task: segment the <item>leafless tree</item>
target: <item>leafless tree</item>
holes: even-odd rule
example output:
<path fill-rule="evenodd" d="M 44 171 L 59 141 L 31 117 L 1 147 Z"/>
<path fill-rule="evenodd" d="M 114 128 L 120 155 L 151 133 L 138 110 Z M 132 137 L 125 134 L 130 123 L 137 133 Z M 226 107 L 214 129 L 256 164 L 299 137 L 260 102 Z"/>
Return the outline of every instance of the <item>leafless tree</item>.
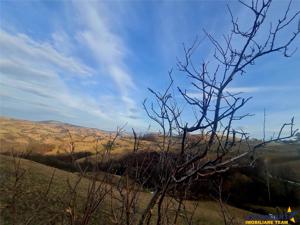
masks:
<path fill-rule="evenodd" d="M 109 175 L 107 174 L 99 178 L 99 171 L 98 165 L 104 161 L 111 158 L 110 155 L 113 149 L 118 138 L 122 133 L 126 124 L 124 126 L 118 127 L 115 133 L 111 135 L 107 143 L 103 145 L 104 149 L 102 151 L 98 151 L 98 143 L 99 137 L 96 137 L 95 146 L 95 161 L 93 164 L 92 174 L 88 174 L 86 170 L 88 168 L 82 168 L 81 164 L 76 161 L 73 157 L 73 153 L 75 152 L 76 143 L 71 134 L 68 130 L 69 138 L 69 152 L 72 158 L 73 164 L 78 167 L 78 169 L 80 172 L 77 180 L 73 183 L 68 180 L 68 192 L 69 196 L 67 199 L 69 200 L 66 207 L 66 210 L 69 216 L 69 224 L 74 225 L 88 225 L 99 208 L 103 204 L 105 199 L 109 196 L 114 197 L 112 187 L 109 183 Z M 78 206 L 78 196 L 79 186 L 81 182 L 84 178 L 88 178 L 88 186 L 85 195 L 83 204 L 83 212 L 81 215 L 77 215 L 76 211 L 79 211 Z M 123 189 L 120 190 L 121 196 L 123 198 Z M 113 212 L 112 215 L 116 215 Z"/>
<path fill-rule="evenodd" d="M 168 173 L 163 175 L 161 184 L 156 191 L 141 219 L 139 225 L 143 224 L 144 220 L 151 209 L 157 202 L 157 225 L 161 224 L 161 205 L 168 191 L 177 184 L 185 185 L 191 179 L 196 179 L 200 177 L 207 177 L 217 174 L 221 174 L 233 167 L 237 167 L 243 164 L 252 165 L 255 160 L 255 150 L 269 143 L 293 137 L 297 131 L 294 127 L 294 119 L 282 126 L 277 136 L 269 140 L 264 140 L 260 143 L 253 146 L 248 141 L 250 136 L 244 130 L 234 128 L 235 121 L 241 120 L 251 114 L 239 114 L 240 110 L 252 98 L 244 98 L 241 93 L 232 93 L 229 88 L 232 81 L 239 75 L 245 74 L 247 68 L 254 65 L 256 61 L 265 56 L 275 53 L 281 53 L 285 57 L 291 57 L 296 49 L 290 50 L 292 44 L 299 35 L 300 31 L 299 11 L 291 15 L 292 2 L 289 2 L 281 18 L 276 22 L 271 22 L 267 34 L 265 28 L 272 0 L 253 0 L 249 3 L 245 1 L 239 1 L 248 10 L 251 23 L 250 27 L 243 27 L 234 16 L 228 5 L 228 10 L 231 17 L 232 28 L 228 35 L 223 35 L 223 40 L 218 40 L 211 34 L 204 30 L 205 37 L 209 40 L 214 50 L 213 58 L 215 63 L 211 67 L 208 61 L 194 62 L 193 55 L 201 43 L 198 39 L 188 48 L 183 44 L 184 56 L 177 64 L 179 71 L 189 78 L 191 85 L 196 92 L 192 93 L 181 87 L 176 88 L 189 108 L 180 107 L 177 99 L 173 92 L 174 82 L 172 78 L 172 71 L 168 73 L 171 81 L 165 91 L 161 92 L 149 89 L 155 99 L 150 105 L 144 102 L 144 107 L 148 116 L 158 125 L 162 132 L 163 139 L 161 148 L 162 152 L 168 152 L 175 136 L 181 136 L 181 148 L 176 161 L 176 166 Z M 168 162 L 167 155 L 161 154 L 160 164 L 162 168 L 167 166 Z M 183 120 L 185 113 L 194 113 L 195 120 L 191 122 Z M 198 139 L 194 144 L 189 143 L 188 136 L 197 133 Z M 285 29 L 295 26 L 294 33 L 287 33 Z M 283 33 L 286 40 L 278 40 Z M 288 130 L 288 134 L 284 136 L 284 130 Z M 246 149 L 240 147 L 245 145 Z M 260 38 L 265 34 L 264 39 Z"/>
<path fill-rule="evenodd" d="M 251 98 L 244 98 L 241 93 L 232 93 L 229 88 L 231 83 L 237 76 L 245 73 L 247 68 L 264 56 L 275 53 L 282 53 L 284 57 L 290 57 L 295 51 L 290 49 L 300 32 L 299 11 L 290 16 L 292 2 L 288 3 L 287 7 L 282 16 L 277 22 L 270 24 L 264 40 L 260 36 L 265 33 L 266 20 L 272 0 L 254 0 L 249 3 L 239 1 L 242 5 L 248 9 L 252 24 L 244 29 L 228 7 L 231 18 L 232 29 L 228 35 L 224 35 L 222 40 L 216 40 L 211 34 L 204 30 L 205 37 L 209 40 L 214 50 L 213 58 L 215 62 L 211 67 L 209 62 L 195 63 L 192 57 L 201 43 L 198 39 L 188 48 L 184 45 L 184 58 L 177 63 L 179 71 L 188 77 L 195 92 L 191 93 L 188 89 L 181 87 L 174 88 L 173 71 L 169 72 L 170 83 L 164 91 L 160 92 L 149 89 L 154 98 L 153 103 L 144 102 L 144 107 L 148 116 L 159 126 L 161 133 L 156 139 L 159 144 L 158 161 L 155 166 L 158 172 L 153 191 L 147 205 L 139 204 L 142 188 L 146 181 L 151 178 L 152 174 L 148 172 L 152 162 L 146 164 L 146 158 L 139 162 L 129 162 L 123 175 L 115 185 L 111 184 L 109 174 L 100 176 L 99 164 L 110 159 L 117 140 L 122 133 L 124 127 L 119 128 L 110 138 L 107 143 L 100 146 L 99 141 L 100 137 L 96 137 L 95 148 L 95 162 L 91 171 L 87 173 L 87 168 L 83 167 L 73 155 L 76 149 L 76 141 L 68 130 L 69 148 L 67 152 L 71 155 L 73 163 L 79 172 L 76 180 L 68 180 L 68 189 L 65 194 L 65 198 L 61 198 L 63 211 L 53 215 L 54 219 L 61 216 L 61 224 L 84 225 L 91 224 L 98 211 L 109 218 L 111 223 L 121 225 L 137 225 L 154 224 L 158 225 L 181 224 L 195 225 L 194 219 L 199 202 L 187 207 L 186 203 L 192 183 L 201 178 L 210 178 L 217 175 L 221 181 L 217 186 L 216 201 L 219 203 L 224 224 L 234 224 L 235 221 L 223 201 L 222 189 L 223 173 L 235 167 L 255 165 L 255 152 L 261 147 L 269 143 L 286 139 L 293 137 L 298 132 L 294 127 L 294 119 L 282 125 L 277 135 L 269 140 L 264 139 L 255 145 L 249 142 L 249 135 L 243 130 L 235 128 L 235 122 L 251 115 L 238 113 Z M 21 167 L 21 160 L 13 155 L 14 174 L 11 191 L 12 195 L 12 203 L 9 208 L 13 216 L 18 215 L 16 204 L 18 196 L 23 194 L 20 183 L 26 173 Z M 41 201 L 37 206 L 33 215 L 26 219 L 25 224 L 33 224 L 34 215 L 48 205 Z M 139 154 L 139 137 L 133 129 L 134 141 L 133 154 Z M 53 184 L 55 176 L 55 170 L 43 195 L 47 197 Z M 295 25 L 297 23 L 294 33 L 288 34 L 284 31 L 288 28 Z M 185 120 L 187 114 L 194 113 L 194 121 Z M 178 94 L 188 107 L 182 107 L 177 98 Z M 279 34 L 285 34 L 285 41 L 278 40 Z M 145 176 L 143 182 L 137 183 L 141 174 Z M 87 187 L 80 189 L 83 179 Z M 18 224 L 14 217 L 12 224 Z M 240 40 L 238 45 L 235 40 Z M 288 134 L 284 135 L 287 129 Z"/>

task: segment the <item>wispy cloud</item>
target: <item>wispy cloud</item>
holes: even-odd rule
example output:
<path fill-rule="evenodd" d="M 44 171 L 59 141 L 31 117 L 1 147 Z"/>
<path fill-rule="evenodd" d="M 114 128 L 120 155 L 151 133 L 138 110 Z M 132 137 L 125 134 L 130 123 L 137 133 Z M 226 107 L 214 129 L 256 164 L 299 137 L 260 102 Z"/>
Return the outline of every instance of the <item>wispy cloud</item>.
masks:
<path fill-rule="evenodd" d="M 224 90 L 231 93 L 253 93 L 266 92 L 283 91 L 287 91 L 291 90 L 292 87 L 288 86 L 243 86 L 239 87 L 229 87 Z"/>
<path fill-rule="evenodd" d="M 124 64 L 125 50 L 121 51 L 125 47 L 119 39 L 119 38 L 104 28 L 100 30 L 96 29 L 96 26 L 91 19 L 89 26 L 94 26 L 95 30 L 90 29 L 76 33 L 84 38 L 85 44 L 89 46 L 95 55 L 95 58 L 99 57 L 100 68 L 96 67 L 92 68 L 81 61 L 72 54 L 73 45 L 71 40 L 66 33 L 53 33 L 49 42 L 38 41 L 22 33 L 11 33 L 1 29 L 0 32 L 0 46 L 1 50 L 0 57 L 0 84 L 1 88 L 0 92 L 1 104 L 10 110 L 16 111 L 39 112 L 44 113 L 47 118 L 47 111 L 68 118 L 80 118 L 83 114 L 86 119 L 89 115 L 94 118 L 96 123 L 100 123 L 102 128 L 110 129 L 119 124 L 129 121 L 131 126 L 139 127 L 141 124 L 135 101 L 130 97 L 131 91 L 136 88 Z M 86 93 L 82 90 L 96 87 L 103 79 L 98 75 L 100 70 L 103 74 L 103 68 L 106 74 L 109 74 L 115 84 L 117 91 L 113 90 L 108 99 L 101 91 L 97 93 Z M 98 32 L 104 32 L 103 37 L 98 40 Z M 77 90 L 72 88 L 71 84 L 78 86 Z M 68 47 L 63 43 L 68 42 Z M 79 122 L 84 122 L 82 117 Z"/>
<path fill-rule="evenodd" d="M 33 106 L 41 108 L 52 109 L 67 117 L 74 117 L 78 111 L 84 110 L 89 114 L 93 115 L 100 118 L 108 118 L 106 114 L 102 112 L 99 106 L 95 100 L 89 96 L 84 96 L 69 89 L 62 78 L 59 74 L 61 72 L 74 75 L 78 75 L 81 80 L 93 75 L 93 69 L 74 58 L 66 56 L 57 50 L 48 43 L 40 43 L 23 34 L 11 34 L 1 29 L 0 44 L 1 51 L 0 56 L 0 81 L 1 89 L 0 94 L 2 103 L 7 107 L 12 104 L 8 101 L 8 96 L 23 105 L 17 110 L 27 110 L 22 107 L 32 108 Z"/>
<path fill-rule="evenodd" d="M 129 70 L 126 65 L 125 59 L 128 55 L 129 50 L 120 36 L 112 30 L 113 25 L 109 16 L 114 14 L 106 6 L 104 2 L 93 2 L 89 1 L 82 5 L 79 1 L 74 1 L 75 8 L 78 10 L 84 29 L 78 32 L 78 37 L 82 44 L 85 44 L 93 54 L 100 66 L 105 72 L 105 73 L 111 77 L 117 86 L 120 94 L 120 99 L 125 105 L 125 110 L 130 114 L 130 109 L 136 107 L 134 100 L 131 97 L 131 91 L 136 88 Z"/>
<path fill-rule="evenodd" d="M 224 89 L 224 93 L 228 92 L 232 94 L 243 93 L 247 93 L 251 94 L 255 93 L 272 92 L 279 91 L 284 92 L 299 89 L 299 87 L 295 86 L 296 87 L 286 86 L 243 86 L 239 87 L 229 87 Z M 187 93 L 190 97 L 195 98 L 202 98 L 202 94 L 198 92 L 194 91 L 191 91 Z"/>
<path fill-rule="evenodd" d="M 75 58 L 65 56 L 59 52 L 48 43 L 45 42 L 43 43 L 33 40 L 26 35 L 21 33 L 13 35 L 3 30 L 0 30 L 0 36 L 1 56 L 9 59 L 13 59 L 17 57 L 21 59 L 23 63 L 34 61 L 45 62 L 49 65 L 50 64 L 55 67 L 63 69 L 70 72 L 71 74 L 81 76 L 92 76 L 94 72 L 93 69 L 83 64 Z M 29 67 L 33 66 L 30 63 Z"/>
<path fill-rule="evenodd" d="M 192 89 L 185 77 L 176 72 L 176 57 L 182 59 L 182 41 L 189 47 L 197 35 L 202 40 L 202 28 L 204 28 L 218 40 L 222 40 L 222 34 L 230 31 L 230 18 L 224 9 L 226 2 L 194 1 L 161 2 L 153 1 L 140 2 L 116 1 L 78 1 L 74 0 L 50 5 L 33 1 L 25 3 L 26 7 L 15 7 L 17 3 L 2 4 L 1 11 L 0 36 L 0 86 L 1 114 L 16 115 L 29 119 L 36 118 L 53 119 L 79 123 L 88 126 L 98 126 L 104 129 L 111 129 L 127 121 L 129 126 L 146 127 L 146 115 L 142 113 L 141 101 L 149 95 L 145 88 L 150 87 L 156 90 L 162 90 L 168 82 L 167 70 L 174 66 L 174 83 L 188 89 L 192 97 L 201 97 L 199 92 Z M 233 93 L 243 92 L 254 97 L 253 103 L 247 105 L 249 112 L 258 113 L 264 108 L 274 111 L 286 109 L 293 114 L 299 114 L 298 94 L 299 90 L 299 75 L 295 72 L 299 71 L 299 50 L 287 60 L 273 56 L 257 62 L 243 77 L 238 77 L 226 91 Z M 213 50 L 205 38 L 194 56 L 196 66 L 204 60 L 211 61 L 208 70 L 214 70 L 218 64 L 212 60 Z M 232 2 L 233 12 L 240 17 L 241 28 L 245 28 L 249 20 L 241 6 Z M 282 11 L 282 3 L 274 2 L 274 20 Z M 234 48 L 238 48 L 243 42 L 234 39 Z M 295 40 L 295 46 L 299 45 L 299 40 Z M 188 111 L 187 119 L 193 115 Z M 290 114 L 286 111 L 284 115 Z"/>

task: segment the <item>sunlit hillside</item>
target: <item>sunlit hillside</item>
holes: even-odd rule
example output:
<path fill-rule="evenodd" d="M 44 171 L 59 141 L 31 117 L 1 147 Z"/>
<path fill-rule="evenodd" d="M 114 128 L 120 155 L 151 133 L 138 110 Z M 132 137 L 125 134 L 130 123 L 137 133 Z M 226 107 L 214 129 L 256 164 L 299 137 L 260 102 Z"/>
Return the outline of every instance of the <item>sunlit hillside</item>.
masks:
<path fill-rule="evenodd" d="M 115 137 L 116 133 L 101 130 L 94 128 L 90 128 L 73 125 L 56 121 L 43 121 L 35 122 L 31 121 L 14 119 L 5 117 L 0 117 L 0 139 L 1 143 L 0 148 L 0 152 L 8 152 L 12 150 L 21 152 L 28 151 L 44 154 L 59 154 L 69 152 L 69 145 L 71 141 L 74 142 L 76 152 L 85 151 L 90 152 L 101 151 L 106 143 Z M 114 149 L 116 154 L 132 150 L 134 141 L 131 135 L 127 135 L 122 133 L 120 137 L 116 140 L 116 144 Z M 139 142 L 145 150 L 150 147 L 151 142 L 143 140 Z M 151 146 L 155 149 L 155 144 Z"/>

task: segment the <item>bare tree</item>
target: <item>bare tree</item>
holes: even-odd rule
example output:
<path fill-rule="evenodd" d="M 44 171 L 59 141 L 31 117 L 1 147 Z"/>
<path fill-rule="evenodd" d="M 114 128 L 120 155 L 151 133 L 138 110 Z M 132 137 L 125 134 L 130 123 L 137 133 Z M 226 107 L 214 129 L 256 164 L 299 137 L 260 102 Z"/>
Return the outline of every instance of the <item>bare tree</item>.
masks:
<path fill-rule="evenodd" d="M 92 169 L 87 172 L 87 167 L 83 167 L 73 155 L 75 151 L 77 141 L 72 136 L 71 132 L 67 130 L 69 138 L 69 147 L 68 152 L 72 158 L 72 162 L 79 172 L 76 178 L 68 181 L 68 189 L 66 193 L 66 199 L 62 200 L 62 209 L 58 214 L 53 214 L 53 218 L 62 217 L 61 224 L 87 225 L 92 223 L 98 212 L 102 213 L 114 224 L 138 225 L 151 224 L 161 225 L 166 224 L 194 224 L 194 218 L 199 202 L 188 208 L 185 201 L 188 197 L 192 184 L 200 178 L 210 178 L 217 175 L 220 180 L 216 190 L 216 200 L 220 206 L 221 215 L 225 224 L 232 224 L 236 223 L 223 201 L 222 189 L 223 173 L 235 167 L 254 165 L 256 150 L 271 142 L 292 138 L 299 131 L 294 128 L 294 119 L 282 125 L 277 135 L 268 140 L 264 137 L 262 141 L 255 145 L 249 142 L 249 135 L 243 130 L 235 128 L 235 122 L 252 114 L 239 114 L 240 110 L 252 98 L 244 98 L 241 93 L 232 93 L 229 88 L 232 81 L 239 75 L 245 73 L 246 69 L 262 57 L 274 53 L 282 53 L 285 58 L 291 56 L 295 51 L 288 51 L 300 32 L 299 11 L 290 16 L 291 1 L 287 6 L 282 17 L 276 23 L 271 23 L 265 39 L 261 39 L 261 33 L 265 34 L 264 28 L 272 0 L 254 0 L 249 3 L 239 1 L 242 5 L 248 9 L 252 19 L 250 27 L 242 28 L 228 6 L 231 19 L 232 29 L 228 35 L 224 35 L 222 40 L 217 40 L 204 29 L 205 36 L 213 46 L 215 63 L 212 68 L 208 62 L 194 63 L 193 55 L 201 43 L 198 39 L 188 48 L 184 45 L 184 58 L 177 63 L 179 71 L 189 78 L 195 94 L 182 87 L 174 88 L 173 71 L 169 72 L 170 83 L 164 91 L 160 92 L 149 89 L 154 97 L 154 102 L 149 105 L 146 100 L 143 104 L 147 114 L 160 127 L 161 135 L 156 138 L 159 145 L 158 160 L 155 159 L 156 178 L 153 191 L 147 206 L 139 204 L 142 188 L 145 183 L 152 175 L 150 167 L 155 163 L 145 157 L 141 162 L 132 160 L 128 160 L 124 174 L 115 186 L 111 182 L 108 173 L 100 177 L 99 164 L 110 159 L 117 140 L 122 133 L 124 127 L 119 128 L 102 147 L 102 151 L 99 150 L 99 137 L 95 136 L 95 162 Z M 21 160 L 13 155 L 14 174 L 11 191 L 12 202 L 9 206 L 10 213 L 14 216 L 18 215 L 17 198 L 25 193 L 20 189 L 22 180 L 26 173 L 21 167 Z M 41 201 L 31 216 L 24 223 L 33 225 L 35 216 L 43 209 L 48 206 L 46 201 Z M 134 140 L 133 155 L 139 153 L 139 137 L 133 129 Z M 45 198 L 49 195 L 55 176 L 55 169 L 43 194 Z M 291 35 L 285 33 L 285 29 L 294 25 L 297 21 L 297 27 Z M 179 94 L 188 107 L 181 107 L 177 98 Z M 285 34 L 286 41 L 278 43 L 279 34 Z M 187 114 L 194 113 L 194 121 L 185 120 Z M 141 175 L 146 175 L 141 183 L 137 183 Z M 12 224 L 17 224 L 17 220 L 13 218 Z M 86 184 L 85 188 L 80 188 L 82 183 Z M 113 172 L 109 164 L 108 172 Z M 241 44 L 236 45 L 237 38 Z M 53 224 L 51 219 L 47 224 Z M 288 135 L 284 134 L 287 129 Z"/>
<path fill-rule="evenodd" d="M 240 110 L 252 98 L 244 98 L 241 93 L 232 93 L 229 88 L 232 81 L 239 75 L 244 74 L 249 66 L 255 65 L 255 62 L 264 56 L 279 52 L 285 57 L 290 57 L 296 50 L 290 50 L 291 45 L 299 35 L 300 31 L 299 11 L 291 15 L 291 8 L 292 2 L 289 2 L 281 18 L 276 22 L 271 22 L 267 34 L 263 40 L 260 36 L 266 33 L 265 24 L 272 0 L 253 0 L 249 3 L 240 1 L 242 5 L 248 9 L 252 21 L 249 27 L 243 28 L 233 14 L 229 6 L 227 7 L 231 17 L 232 29 L 228 35 L 223 35 L 223 40 L 216 40 L 213 35 L 204 30 L 205 37 L 209 40 L 214 50 L 213 58 L 215 62 L 213 69 L 208 62 L 194 62 L 193 55 L 201 42 L 197 38 L 189 49 L 184 45 L 184 60 L 178 60 L 178 69 L 188 77 L 195 92 L 193 93 L 181 87 L 177 87 L 178 92 L 190 108 L 181 108 L 176 97 L 173 93 L 174 82 L 172 78 L 172 71 L 168 73 L 171 81 L 165 91 L 161 92 L 149 89 L 155 100 L 149 105 L 145 100 L 144 105 L 147 115 L 161 128 L 163 141 L 161 147 L 162 152 L 168 152 L 175 136 L 181 136 L 181 148 L 176 161 L 176 166 L 168 173 L 164 173 L 161 179 L 161 185 L 157 189 L 142 217 L 139 224 L 143 224 L 146 216 L 157 202 L 157 224 L 161 224 L 161 206 L 167 192 L 177 184 L 186 185 L 190 179 L 196 179 L 200 177 L 207 177 L 227 171 L 231 168 L 243 165 L 253 165 L 255 158 L 255 150 L 271 142 L 290 138 L 294 136 L 298 130 L 294 128 L 294 119 L 282 126 L 277 136 L 268 140 L 264 140 L 260 143 L 253 146 L 248 142 L 249 136 L 244 130 L 234 128 L 235 121 L 242 119 L 252 114 L 239 114 Z M 166 154 L 161 154 L 160 162 L 162 169 L 170 164 Z M 184 120 L 184 114 L 193 112 L 195 119 L 192 123 Z M 188 138 L 191 134 L 197 134 L 198 140 L 191 143 Z M 286 28 L 296 26 L 293 33 L 289 34 L 285 32 Z M 277 36 L 285 34 L 285 41 L 279 41 Z M 283 136 L 284 130 L 288 130 L 288 134 Z M 237 44 L 236 39 L 241 44 Z M 249 160 L 244 160 L 247 156 Z"/>

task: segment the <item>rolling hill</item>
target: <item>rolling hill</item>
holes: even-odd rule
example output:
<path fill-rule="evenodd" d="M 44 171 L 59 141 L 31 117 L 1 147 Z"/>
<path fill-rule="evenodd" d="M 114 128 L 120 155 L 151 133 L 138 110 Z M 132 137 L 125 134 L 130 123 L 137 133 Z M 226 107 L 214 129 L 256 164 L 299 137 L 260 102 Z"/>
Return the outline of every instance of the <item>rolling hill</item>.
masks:
<path fill-rule="evenodd" d="M 0 152 L 8 152 L 12 150 L 17 151 L 29 151 L 42 154 L 52 154 L 63 153 L 69 150 L 70 137 L 69 132 L 75 145 L 75 151 L 83 151 L 96 152 L 96 146 L 98 151 L 110 140 L 115 136 L 115 133 L 92 128 L 83 127 L 51 120 L 37 122 L 33 121 L 21 120 L 4 117 L 0 117 Z M 123 134 L 116 142 L 115 149 L 115 153 L 120 153 L 132 150 L 133 140 L 131 136 Z M 148 141 L 141 141 L 141 144 L 146 148 L 152 144 Z"/>
<path fill-rule="evenodd" d="M 79 185 L 76 189 L 76 201 L 72 203 L 76 205 L 76 215 L 80 218 L 83 214 L 84 207 L 92 182 L 89 176 L 80 177 L 78 171 L 73 173 L 55 168 L 25 159 L 20 159 L 0 154 L 0 190 L 1 194 L 0 201 L 1 224 L 12 224 L 15 214 L 15 224 L 21 224 L 30 219 L 29 224 L 58 224 L 61 218 L 67 219 L 70 215 L 69 208 L 71 203 L 70 188 Z M 47 159 L 61 156 L 69 149 L 71 138 L 74 143 L 76 152 L 87 151 L 93 153 L 105 149 L 105 145 L 114 138 L 115 133 L 92 128 L 87 128 L 51 120 L 37 122 L 0 117 L 0 153 L 8 152 L 13 149 L 20 152 L 29 151 Z M 282 182 L 295 190 L 296 194 L 300 193 L 298 184 L 300 180 L 299 166 L 300 158 L 300 145 L 296 143 L 276 143 L 263 147 L 257 152 L 257 156 L 260 160 L 262 176 L 268 170 L 273 181 Z M 188 212 L 192 213 L 194 205 L 198 206 L 195 212 L 195 224 L 222 224 L 222 217 L 218 203 L 210 200 L 185 201 L 185 206 Z M 111 203 L 111 196 L 107 195 L 103 200 L 95 215 L 91 224 L 104 224 L 108 225 L 115 224 L 111 214 L 111 209 L 120 207 Z M 105 178 L 105 190 L 110 190 L 114 195 L 114 201 L 123 197 L 123 189 L 118 186 L 125 177 L 101 171 L 96 175 Z M 124 134 L 118 138 L 111 154 L 115 160 L 132 151 L 134 141 L 132 136 Z M 139 216 L 150 200 L 153 193 L 139 186 L 139 196 L 135 213 Z M 243 219 L 249 212 L 232 206 L 226 205 L 239 224 L 243 223 Z M 140 145 L 143 150 L 155 150 L 159 139 L 140 140 Z M 88 159 L 92 161 L 96 155 L 92 155 L 87 158 L 80 158 L 77 162 L 83 162 Z M 250 208 L 268 209 L 273 210 L 268 207 L 257 205 Z M 18 168 L 21 173 L 21 177 L 15 176 Z M 50 188 L 49 183 L 53 174 L 53 180 Z M 103 185 L 103 179 L 102 183 L 97 181 L 97 184 Z M 292 185 L 285 181 L 293 181 Z M 59 224 L 68 224 L 61 221 Z M 152 220 L 156 217 L 154 212 Z"/>

